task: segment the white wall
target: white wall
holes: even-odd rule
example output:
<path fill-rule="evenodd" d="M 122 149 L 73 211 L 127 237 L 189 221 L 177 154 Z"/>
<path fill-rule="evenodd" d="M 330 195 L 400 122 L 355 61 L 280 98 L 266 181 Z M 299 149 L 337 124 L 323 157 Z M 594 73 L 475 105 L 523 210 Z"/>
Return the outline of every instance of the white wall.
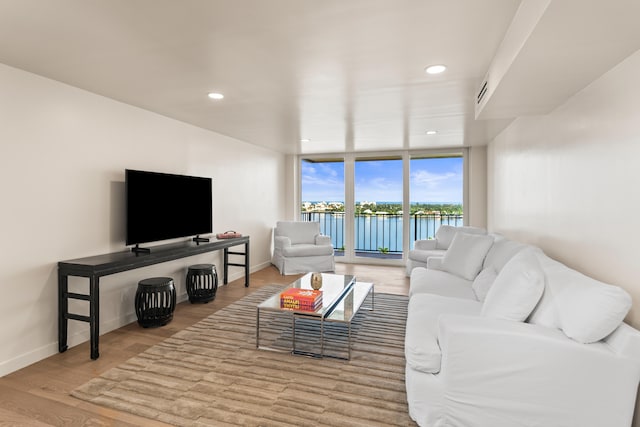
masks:
<path fill-rule="evenodd" d="M 487 148 L 484 146 L 470 147 L 467 158 L 469 163 L 468 172 L 468 198 L 467 207 L 468 225 L 485 228 L 487 227 Z"/>
<path fill-rule="evenodd" d="M 627 320 L 636 327 L 640 327 L 640 234 L 636 215 L 640 210 L 640 102 L 640 51 L 635 53 L 549 115 L 518 118 L 488 146 L 488 225 L 491 230 L 541 246 L 548 255 L 594 278 L 624 287 L 632 296 L 634 303 Z"/>
<path fill-rule="evenodd" d="M 272 228 L 276 220 L 285 216 L 285 156 L 239 141 L 0 64 L 0 228 L 0 343 L 0 375 L 4 375 L 57 352 L 57 261 L 124 250 L 124 168 L 130 168 L 213 177 L 214 189 L 214 231 L 236 230 L 251 237 L 251 261 L 252 271 L 269 264 Z M 184 276 L 186 266 L 198 262 L 215 262 L 221 274 L 221 255 L 216 252 L 105 277 L 101 281 L 101 333 L 114 329 L 135 320 L 133 301 L 136 285 L 140 279 L 160 275 L 174 276 L 180 297 L 185 297 Z M 88 324 L 70 320 L 69 346 L 88 340 Z M 71 278 L 69 290 L 87 292 L 87 280 Z M 86 302 L 72 301 L 70 306 L 80 313 L 88 313 Z M 231 279 L 243 276 L 243 269 L 231 267 Z M 183 201 L 170 201 L 173 209 L 185 209 Z M 101 353 L 118 350 L 101 347 Z"/>

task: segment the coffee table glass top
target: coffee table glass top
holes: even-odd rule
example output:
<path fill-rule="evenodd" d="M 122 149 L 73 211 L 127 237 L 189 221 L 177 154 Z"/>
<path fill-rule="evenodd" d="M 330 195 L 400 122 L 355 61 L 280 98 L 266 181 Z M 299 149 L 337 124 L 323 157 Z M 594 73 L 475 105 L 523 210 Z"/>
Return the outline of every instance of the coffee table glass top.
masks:
<path fill-rule="evenodd" d="M 342 275 L 322 273 L 323 280 L 321 290 L 323 294 L 322 306 L 313 312 L 311 311 L 284 309 L 280 308 L 280 294 L 279 292 L 258 305 L 258 308 L 264 310 L 273 310 L 293 312 L 310 316 L 325 317 L 333 310 L 347 292 L 352 288 L 355 281 L 355 277 L 351 275 Z M 311 284 L 311 272 L 289 285 L 291 287 L 305 289 L 312 289 Z"/>

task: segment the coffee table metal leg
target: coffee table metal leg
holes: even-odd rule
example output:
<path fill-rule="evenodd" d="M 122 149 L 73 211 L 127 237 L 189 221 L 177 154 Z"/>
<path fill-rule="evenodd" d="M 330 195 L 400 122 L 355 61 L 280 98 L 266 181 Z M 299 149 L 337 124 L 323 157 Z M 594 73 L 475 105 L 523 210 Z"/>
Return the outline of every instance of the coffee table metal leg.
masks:
<path fill-rule="evenodd" d="M 320 321 L 321 325 L 320 338 L 320 356 L 321 358 L 324 357 L 324 321 L 323 317 Z"/>
<path fill-rule="evenodd" d="M 256 320 L 256 347 L 257 349 L 260 348 L 259 341 L 259 336 L 260 330 L 259 332 L 260 320 L 260 309 L 261 308 L 257 307 Z"/>
<path fill-rule="evenodd" d="M 296 338 L 296 321 L 295 323 L 296 315 L 294 314 L 291 315 L 292 321 L 292 353 L 295 353 L 296 351 L 295 336 Z"/>

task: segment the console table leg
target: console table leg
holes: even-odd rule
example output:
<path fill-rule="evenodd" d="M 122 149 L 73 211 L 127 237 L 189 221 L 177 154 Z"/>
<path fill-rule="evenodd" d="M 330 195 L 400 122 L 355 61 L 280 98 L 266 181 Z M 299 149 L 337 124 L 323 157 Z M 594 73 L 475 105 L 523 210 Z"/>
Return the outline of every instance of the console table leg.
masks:
<path fill-rule="evenodd" d="M 224 248 L 223 251 L 223 284 L 227 285 L 228 281 L 228 269 L 229 253 L 228 248 Z"/>
<path fill-rule="evenodd" d="M 99 278 L 94 276 L 90 277 L 90 329 L 91 351 L 91 359 L 95 360 L 99 358 L 99 292 Z"/>
<path fill-rule="evenodd" d="M 245 287 L 249 287 L 250 273 L 250 263 L 249 259 L 250 251 L 249 242 L 248 240 L 245 244 Z"/>
<path fill-rule="evenodd" d="M 68 322 L 67 318 L 68 310 L 68 276 L 59 272 L 58 273 L 58 301 L 59 307 L 58 318 L 59 352 L 65 352 L 68 348 L 67 344 L 68 328 Z"/>

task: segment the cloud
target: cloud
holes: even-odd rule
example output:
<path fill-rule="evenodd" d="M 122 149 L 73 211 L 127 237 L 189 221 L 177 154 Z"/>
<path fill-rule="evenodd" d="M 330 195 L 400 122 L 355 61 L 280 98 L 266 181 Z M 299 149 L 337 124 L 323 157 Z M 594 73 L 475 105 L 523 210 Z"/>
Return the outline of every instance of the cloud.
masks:
<path fill-rule="evenodd" d="M 462 203 L 462 173 L 449 170 L 444 172 L 434 173 L 427 170 L 418 170 L 411 173 L 410 179 L 411 181 L 411 200 L 415 202 L 441 202 Z"/>

